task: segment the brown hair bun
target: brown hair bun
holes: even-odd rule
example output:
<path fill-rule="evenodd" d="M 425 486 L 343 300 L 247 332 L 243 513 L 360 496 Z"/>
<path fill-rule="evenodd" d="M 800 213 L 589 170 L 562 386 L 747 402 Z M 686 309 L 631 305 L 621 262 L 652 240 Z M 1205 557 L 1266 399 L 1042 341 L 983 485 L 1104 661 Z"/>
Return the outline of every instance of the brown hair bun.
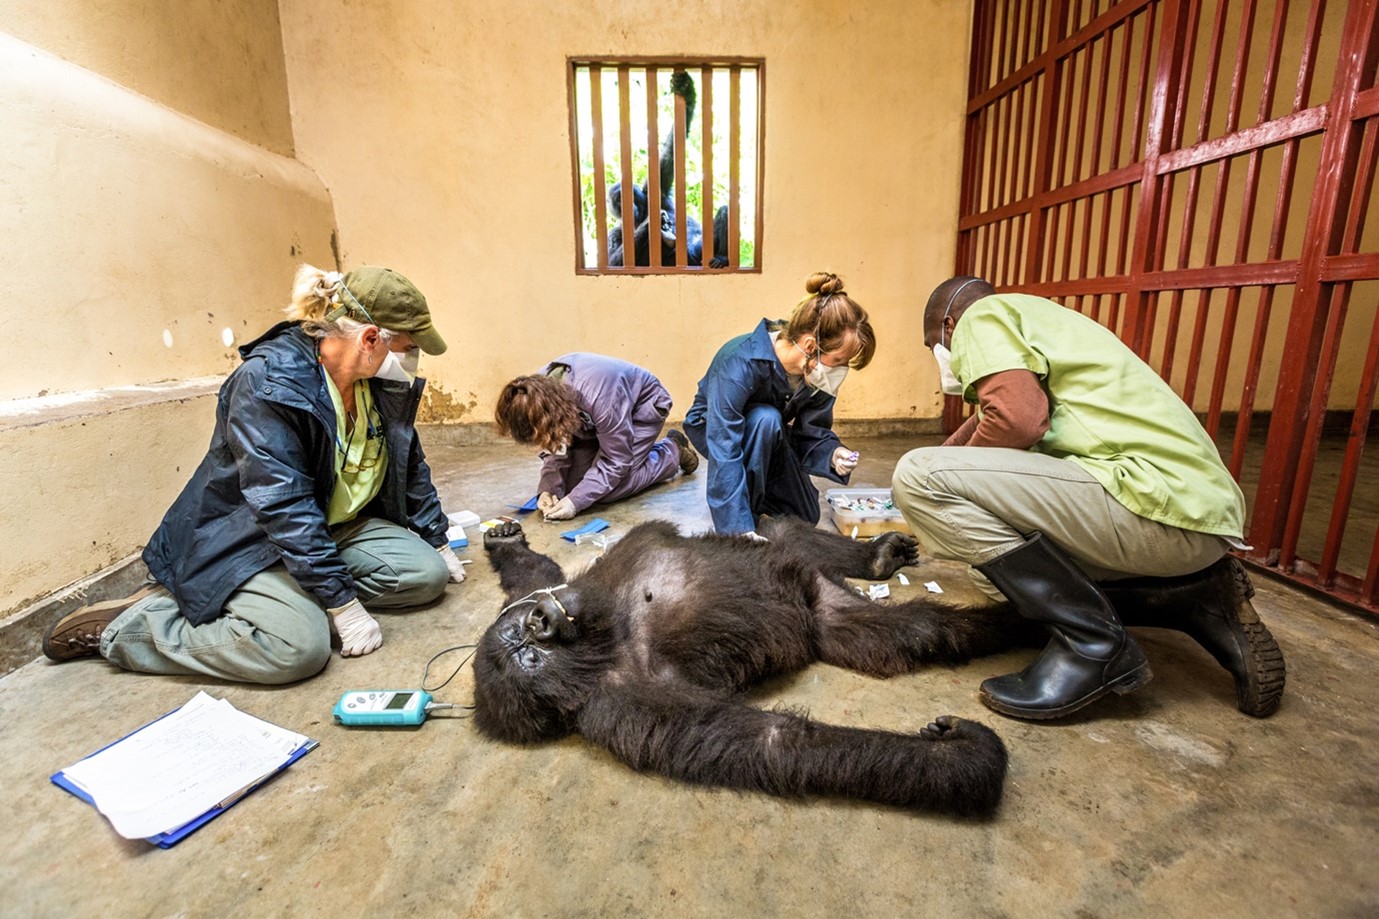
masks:
<path fill-rule="evenodd" d="M 806 292 L 811 296 L 841 294 L 845 291 L 843 279 L 830 272 L 816 272 L 807 279 L 805 286 Z"/>

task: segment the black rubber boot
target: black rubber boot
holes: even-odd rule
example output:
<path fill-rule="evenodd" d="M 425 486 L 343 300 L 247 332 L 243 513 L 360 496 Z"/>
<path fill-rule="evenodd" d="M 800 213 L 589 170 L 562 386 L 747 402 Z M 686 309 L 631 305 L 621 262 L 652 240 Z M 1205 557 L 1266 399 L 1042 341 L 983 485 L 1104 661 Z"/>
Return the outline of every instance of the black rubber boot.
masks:
<path fill-rule="evenodd" d="M 989 679 L 980 684 L 980 700 L 995 712 L 1019 718 L 1042 720 L 1065 716 L 1112 692 L 1124 695 L 1146 684 L 1153 675 L 1143 652 L 1122 626 L 1116 612 L 1098 586 L 1056 546 L 1037 533 L 1023 545 L 978 568 L 1012 602 L 1021 616 L 1047 625 L 1052 638 L 1044 650 L 1023 672 Z"/>
<path fill-rule="evenodd" d="M 1243 566 L 1237 559 L 1227 556 L 1205 569 L 1189 575 L 1167 578 L 1144 577 L 1104 583 L 1100 585 L 1125 625 L 1175 629 L 1191 636 L 1217 660 L 1234 678 L 1239 711 L 1255 717 L 1266 717 L 1278 710 L 1285 685 L 1286 669 L 1282 651 L 1249 602 L 1255 591 Z"/>

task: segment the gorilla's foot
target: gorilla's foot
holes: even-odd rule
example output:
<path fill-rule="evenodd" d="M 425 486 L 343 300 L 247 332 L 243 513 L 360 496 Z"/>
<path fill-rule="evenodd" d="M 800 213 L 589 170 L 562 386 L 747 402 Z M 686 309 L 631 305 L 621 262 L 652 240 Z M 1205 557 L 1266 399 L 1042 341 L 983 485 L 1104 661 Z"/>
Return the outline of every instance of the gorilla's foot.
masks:
<path fill-rule="evenodd" d="M 917 564 L 919 559 L 918 542 L 914 537 L 897 532 L 887 532 L 873 539 L 870 544 L 871 556 L 869 567 L 869 577 L 874 580 L 887 580 L 901 568 Z"/>

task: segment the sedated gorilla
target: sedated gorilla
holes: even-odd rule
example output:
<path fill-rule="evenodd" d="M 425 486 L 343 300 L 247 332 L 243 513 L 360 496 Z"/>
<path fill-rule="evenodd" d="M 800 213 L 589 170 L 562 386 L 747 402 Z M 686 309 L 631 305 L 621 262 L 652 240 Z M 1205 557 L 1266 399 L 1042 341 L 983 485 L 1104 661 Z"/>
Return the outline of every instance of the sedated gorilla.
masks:
<path fill-rule="evenodd" d="M 660 255 L 659 267 L 675 265 L 677 236 L 675 204 L 673 193 L 675 136 L 673 131 L 662 141 L 658 160 L 660 180 L 661 202 L 657 219 Z M 653 224 L 648 218 L 649 182 L 633 186 L 632 240 L 633 266 L 651 266 L 650 241 Z M 618 224 L 609 232 L 609 266 L 622 267 L 626 258 L 625 223 L 621 183 L 616 183 L 608 191 L 609 208 Z M 725 204 L 716 211 L 713 223 L 714 244 L 710 267 L 719 268 L 728 266 L 728 209 Z M 685 213 L 687 265 L 703 265 L 703 230 L 698 220 L 689 212 Z M 697 105 L 697 91 L 693 79 L 686 71 L 676 71 L 670 81 L 671 93 L 684 97 L 686 110 L 686 127 L 692 119 Z"/>
<path fill-rule="evenodd" d="M 681 780 L 785 796 L 826 795 L 859 798 L 901 807 L 973 816 L 991 814 L 1000 802 L 1007 763 L 1005 745 L 991 729 L 973 721 L 942 715 L 916 735 L 822 724 L 797 711 L 756 709 L 741 694 L 753 684 L 821 661 L 879 677 L 909 672 L 928 662 L 954 663 L 1021 644 L 1042 645 L 1048 636 L 1004 606 L 973 608 L 940 605 L 925 597 L 883 605 L 864 598 L 844 583 L 845 576 L 882 580 L 918 558 L 915 540 L 895 532 L 860 543 L 790 518 L 762 519 L 763 542 L 744 537 L 680 534 L 672 524 L 659 521 L 638 525 L 581 575 L 567 583 L 559 564 L 529 548 L 519 523 L 503 523 L 485 532 L 485 548 L 506 593 L 506 605 L 481 639 L 474 660 L 476 724 L 484 734 L 505 742 L 532 743 L 578 732 L 632 767 Z"/>

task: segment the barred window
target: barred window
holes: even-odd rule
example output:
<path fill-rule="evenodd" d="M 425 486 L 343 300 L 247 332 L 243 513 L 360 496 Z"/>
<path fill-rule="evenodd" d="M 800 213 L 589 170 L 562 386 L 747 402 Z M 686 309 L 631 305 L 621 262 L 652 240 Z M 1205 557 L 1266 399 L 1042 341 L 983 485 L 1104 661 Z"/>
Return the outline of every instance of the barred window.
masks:
<path fill-rule="evenodd" d="M 759 59 L 688 60 L 639 58 L 619 60 L 570 59 L 569 82 L 578 274 L 703 274 L 760 271 L 764 62 Z M 632 187 L 630 212 L 623 190 Z"/>

